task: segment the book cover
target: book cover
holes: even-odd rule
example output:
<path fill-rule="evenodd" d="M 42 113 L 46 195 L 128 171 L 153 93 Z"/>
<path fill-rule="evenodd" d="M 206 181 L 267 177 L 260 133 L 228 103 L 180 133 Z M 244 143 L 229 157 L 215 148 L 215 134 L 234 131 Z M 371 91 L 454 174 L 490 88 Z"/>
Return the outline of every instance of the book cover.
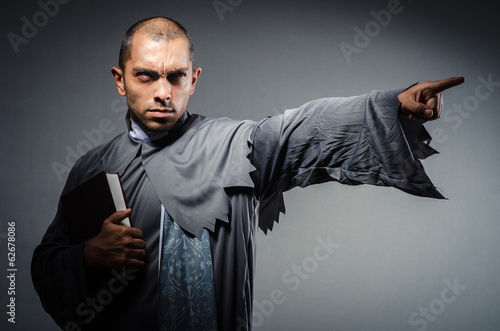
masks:
<path fill-rule="evenodd" d="M 118 174 L 110 174 L 101 172 L 67 193 L 61 198 L 63 206 L 63 212 L 68 225 L 70 239 L 72 244 L 78 244 L 97 235 L 101 229 L 103 221 L 118 210 L 126 210 L 126 205 L 121 185 Z M 122 225 L 130 226 L 130 220 L 127 218 L 122 221 Z"/>

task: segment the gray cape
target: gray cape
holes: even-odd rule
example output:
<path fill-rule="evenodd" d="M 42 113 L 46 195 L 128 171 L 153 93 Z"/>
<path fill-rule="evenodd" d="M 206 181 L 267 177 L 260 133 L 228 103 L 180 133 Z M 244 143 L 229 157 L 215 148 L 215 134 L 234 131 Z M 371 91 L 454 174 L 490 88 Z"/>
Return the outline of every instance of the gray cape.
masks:
<path fill-rule="evenodd" d="M 44 308 L 61 328 L 77 326 L 94 330 L 156 330 L 158 315 L 158 259 L 161 204 L 186 232 L 200 238 L 204 227 L 210 231 L 219 330 L 251 330 L 256 231 L 258 226 L 266 233 L 284 211 L 283 192 L 295 187 L 331 181 L 352 185 L 367 184 L 395 187 L 411 194 L 428 197 L 443 198 L 428 178 L 419 160 L 437 152 L 428 146 L 430 137 L 419 121 L 411 122 L 399 114 L 398 90 L 390 91 L 375 91 L 358 97 L 318 99 L 278 116 L 269 117 L 260 122 L 213 119 L 192 115 L 170 132 L 166 138 L 149 144 L 137 142 L 125 133 L 85 154 L 74 166 L 69 176 L 62 195 L 101 171 L 120 174 L 128 206 L 132 208 L 131 223 L 143 231 L 147 254 L 145 268 L 138 271 L 88 270 L 84 265 L 82 254 L 84 244 L 70 245 L 61 201 L 54 219 L 33 255 L 32 278 Z"/>

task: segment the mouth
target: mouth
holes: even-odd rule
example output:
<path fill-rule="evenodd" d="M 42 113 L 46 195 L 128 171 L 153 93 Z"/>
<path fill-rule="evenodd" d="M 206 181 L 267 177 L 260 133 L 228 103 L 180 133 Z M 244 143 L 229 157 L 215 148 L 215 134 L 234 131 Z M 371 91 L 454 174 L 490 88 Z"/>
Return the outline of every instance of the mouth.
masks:
<path fill-rule="evenodd" d="M 166 109 L 162 109 L 156 108 L 158 109 L 152 109 L 148 110 L 148 114 L 149 113 L 155 117 L 166 117 L 170 116 L 176 112 L 172 109 L 170 109 L 164 108 Z"/>

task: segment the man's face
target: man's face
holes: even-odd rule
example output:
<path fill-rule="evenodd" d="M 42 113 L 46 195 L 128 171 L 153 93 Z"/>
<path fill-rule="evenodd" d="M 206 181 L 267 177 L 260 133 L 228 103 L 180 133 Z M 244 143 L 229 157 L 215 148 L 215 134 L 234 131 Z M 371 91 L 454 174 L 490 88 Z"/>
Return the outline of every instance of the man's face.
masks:
<path fill-rule="evenodd" d="M 120 95 L 126 96 L 131 118 L 143 128 L 153 131 L 169 131 L 182 115 L 186 109 L 190 95 L 194 93 L 195 84 L 201 72 L 200 68 L 193 70 L 187 41 L 183 38 L 178 38 L 168 41 L 155 41 L 145 34 L 137 33 L 132 40 L 131 55 L 124 65 L 125 69 L 111 68 Z"/>

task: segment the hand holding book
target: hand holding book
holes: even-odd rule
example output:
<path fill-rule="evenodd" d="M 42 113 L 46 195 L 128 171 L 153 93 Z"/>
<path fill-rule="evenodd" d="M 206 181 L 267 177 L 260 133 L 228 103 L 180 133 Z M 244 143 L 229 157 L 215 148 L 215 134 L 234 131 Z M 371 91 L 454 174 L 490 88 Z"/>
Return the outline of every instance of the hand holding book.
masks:
<path fill-rule="evenodd" d="M 142 231 L 136 228 L 127 227 L 120 224 L 123 220 L 130 216 L 131 210 L 129 209 L 123 211 L 118 211 L 114 213 L 103 222 L 101 230 L 98 235 L 88 240 L 84 247 L 84 260 L 87 266 L 91 268 L 97 268 L 118 269 L 125 268 L 138 269 L 144 267 L 145 249 L 146 244 L 142 239 Z"/>
<path fill-rule="evenodd" d="M 118 174 L 109 174 L 101 172 L 69 192 L 62 197 L 63 209 L 68 228 L 68 232 L 71 244 L 79 244 L 86 241 L 83 252 L 85 264 L 92 268 L 140 268 L 144 265 L 145 249 L 145 243 L 142 239 L 142 231 L 136 228 L 131 227 L 129 218 L 132 210 L 127 209 Z"/>

